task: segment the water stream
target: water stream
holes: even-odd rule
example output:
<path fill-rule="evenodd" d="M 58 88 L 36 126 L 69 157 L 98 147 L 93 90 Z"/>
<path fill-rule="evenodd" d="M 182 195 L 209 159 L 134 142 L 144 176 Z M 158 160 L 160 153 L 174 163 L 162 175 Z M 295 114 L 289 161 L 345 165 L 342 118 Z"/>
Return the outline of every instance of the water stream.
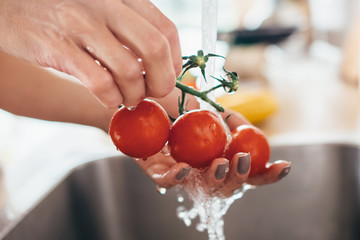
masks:
<path fill-rule="evenodd" d="M 190 226 L 197 217 L 199 220 L 196 226 L 197 231 L 207 231 L 209 240 L 225 240 L 224 229 L 224 220 L 223 218 L 234 201 L 242 197 L 245 192 L 253 187 L 249 185 L 245 185 L 232 196 L 228 198 L 219 197 L 205 193 L 205 192 L 201 184 L 206 179 L 202 179 L 204 175 L 202 170 L 193 169 L 188 177 L 188 181 L 181 186 L 187 193 L 189 197 L 193 202 L 193 205 L 191 209 L 187 209 L 183 206 L 179 206 L 177 209 L 177 216 L 185 222 L 186 226 Z M 205 54 L 212 53 L 216 53 L 217 29 L 217 20 L 218 0 L 202 0 L 202 49 Z M 206 76 L 207 82 L 200 78 L 200 90 L 205 90 L 214 86 L 216 81 L 209 76 L 215 76 L 215 62 L 216 58 L 210 58 L 207 64 L 206 71 Z M 206 102 L 200 101 L 200 108 L 215 112 L 214 108 Z M 178 197 L 178 202 L 181 203 L 184 201 L 184 197 L 180 194 Z M 215 95 L 209 95 L 210 99 L 215 99 Z"/>
<path fill-rule="evenodd" d="M 202 0 L 202 25 L 201 29 L 202 33 L 202 49 L 204 52 L 204 54 L 212 53 L 216 53 L 217 29 L 217 20 L 218 4 L 218 0 Z M 210 58 L 207 64 L 206 69 L 206 75 L 207 83 L 201 76 L 200 83 L 200 90 L 207 90 L 215 85 L 215 80 L 209 76 L 213 76 L 215 72 L 215 68 L 216 58 Z M 201 109 L 208 109 L 213 111 L 213 109 L 208 103 L 201 101 L 200 106 Z M 212 92 L 208 95 L 212 100 L 216 99 Z"/>

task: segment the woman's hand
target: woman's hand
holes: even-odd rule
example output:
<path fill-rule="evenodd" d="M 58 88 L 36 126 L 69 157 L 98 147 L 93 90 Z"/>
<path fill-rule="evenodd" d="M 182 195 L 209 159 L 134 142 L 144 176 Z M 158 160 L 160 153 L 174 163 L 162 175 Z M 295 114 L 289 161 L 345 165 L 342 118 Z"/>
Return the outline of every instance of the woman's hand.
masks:
<path fill-rule="evenodd" d="M 44 67 L 50 67 L 77 77 L 104 105 L 110 108 L 114 108 L 122 104 L 134 106 L 147 96 L 160 97 L 165 96 L 174 88 L 176 76 L 180 73 L 182 64 L 180 47 L 177 30 L 173 23 L 167 18 L 148 0 L 14 0 L 1 0 L 0 8 L 0 49 L 10 55 Z M 144 80 L 143 70 L 147 73 Z"/>
<path fill-rule="evenodd" d="M 239 153 L 234 155 L 233 159 L 219 158 L 215 159 L 208 168 L 204 170 L 197 176 L 200 180 L 201 186 L 206 193 L 221 196 L 230 196 L 245 183 L 253 185 L 261 185 L 275 182 L 286 176 L 290 169 L 291 164 L 286 161 L 277 161 L 268 165 L 265 172 L 257 176 L 249 177 L 251 157 L 248 153 Z M 137 164 L 142 168 L 144 172 L 152 178 L 157 185 L 161 187 L 170 188 L 178 184 L 183 183 L 191 185 L 192 178 L 187 176 L 194 172 L 188 164 L 184 163 L 178 163 L 170 156 L 160 152 L 144 161 L 142 160 L 136 160 Z M 240 125 L 247 124 L 251 124 L 241 115 L 227 110 L 222 116 L 225 117 L 231 114 L 227 121 L 230 131 Z M 194 106 L 197 104 L 193 102 Z"/>
<path fill-rule="evenodd" d="M 158 186 L 166 188 L 170 188 L 178 184 L 182 183 L 191 170 L 191 166 L 185 163 L 177 163 L 171 156 L 167 156 L 160 152 L 150 157 L 145 160 L 146 161 L 139 159 L 135 159 L 136 162 L 142 169 Z"/>

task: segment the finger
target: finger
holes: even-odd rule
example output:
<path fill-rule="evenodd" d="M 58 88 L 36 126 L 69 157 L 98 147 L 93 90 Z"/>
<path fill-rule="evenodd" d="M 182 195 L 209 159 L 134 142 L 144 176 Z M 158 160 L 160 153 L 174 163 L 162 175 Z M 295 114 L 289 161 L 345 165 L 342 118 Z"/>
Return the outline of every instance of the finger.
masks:
<path fill-rule="evenodd" d="M 91 56 L 80 49 L 76 46 L 66 46 L 68 47 L 60 48 L 62 51 L 59 56 L 54 57 L 60 60 L 60 66 L 57 66 L 58 70 L 62 71 L 74 76 L 79 79 L 100 102 L 104 105 L 109 108 L 115 108 L 121 104 L 124 99 L 118 87 L 115 83 L 112 75 L 101 66 L 95 62 L 95 61 Z"/>
<path fill-rule="evenodd" d="M 117 10 L 113 14 L 109 14 L 107 22 L 110 29 L 119 40 L 133 51 L 142 61 L 146 76 L 145 79 L 147 86 L 147 95 L 154 97 L 163 97 L 172 91 L 175 85 L 176 76 L 173 66 L 169 42 L 163 34 L 150 23 L 141 16 L 128 7 L 119 2 L 120 6 L 116 7 L 114 6 L 112 10 Z"/>
<path fill-rule="evenodd" d="M 124 3 L 148 21 L 160 31 L 168 40 L 170 46 L 174 68 L 177 76 L 180 74 L 182 67 L 182 57 L 179 37 L 177 29 L 173 22 L 168 19 L 157 7 L 147 0 L 138 1 L 128 0 L 124 0 Z"/>
<path fill-rule="evenodd" d="M 177 163 L 165 172 L 155 172 L 149 176 L 155 181 L 155 182 L 158 186 L 162 187 L 167 188 L 167 189 L 172 187 L 183 182 L 188 175 L 191 169 L 191 168 L 188 164 L 184 163 Z"/>
<path fill-rule="evenodd" d="M 89 36 L 83 37 L 82 42 L 83 47 L 92 55 L 102 63 L 111 73 L 115 82 L 123 96 L 123 104 L 127 106 L 136 106 L 140 101 L 146 97 L 146 91 L 144 79 L 142 73 L 142 67 L 138 60 L 129 50 L 124 48 L 108 29 L 101 31 L 101 28 L 97 33 Z"/>
<path fill-rule="evenodd" d="M 226 108 L 224 113 L 221 113 L 222 116 L 225 120 L 227 117 L 227 121 L 226 122 L 232 132 L 235 128 L 241 125 L 251 125 L 251 124 L 244 116 L 237 112 L 227 109 Z"/>
<path fill-rule="evenodd" d="M 247 181 L 249 173 L 250 173 L 251 157 L 249 153 L 238 153 L 236 154 L 235 154 L 231 161 L 230 168 L 230 170 L 227 177 L 224 188 L 223 187 L 222 191 L 225 196 L 232 195 L 233 192 L 237 189 L 238 189 Z"/>
<path fill-rule="evenodd" d="M 269 166 L 264 173 L 260 174 L 261 175 L 254 176 L 248 179 L 247 182 L 248 183 L 252 185 L 260 185 L 272 183 L 276 182 L 285 177 L 290 171 L 291 167 L 291 163 L 290 163 L 286 161 L 279 160 Z"/>
<path fill-rule="evenodd" d="M 210 166 L 206 171 L 204 174 L 204 185 L 203 187 L 205 191 L 209 194 L 216 192 L 222 185 L 226 178 L 226 175 L 229 170 L 229 162 L 227 159 L 223 158 L 218 158 L 214 160 L 213 160 Z"/>

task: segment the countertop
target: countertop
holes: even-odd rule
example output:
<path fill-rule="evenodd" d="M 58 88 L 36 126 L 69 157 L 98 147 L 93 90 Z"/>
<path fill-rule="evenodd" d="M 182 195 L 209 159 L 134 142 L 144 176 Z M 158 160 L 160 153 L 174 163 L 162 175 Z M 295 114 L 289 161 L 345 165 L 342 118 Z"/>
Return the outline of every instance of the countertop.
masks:
<path fill-rule="evenodd" d="M 354 85 L 350 85 L 341 80 L 340 71 L 340 62 L 333 62 L 311 57 L 286 57 L 279 60 L 271 62 L 267 65 L 266 70 L 270 89 L 274 92 L 279 104 L 279 110 L 261 125 L 262 130 L 266 133 L 273 144 L 299 143 L 302 142 L 307 143 L 314 142 L 335 141 L 360 143 L 360 88 Z"/>

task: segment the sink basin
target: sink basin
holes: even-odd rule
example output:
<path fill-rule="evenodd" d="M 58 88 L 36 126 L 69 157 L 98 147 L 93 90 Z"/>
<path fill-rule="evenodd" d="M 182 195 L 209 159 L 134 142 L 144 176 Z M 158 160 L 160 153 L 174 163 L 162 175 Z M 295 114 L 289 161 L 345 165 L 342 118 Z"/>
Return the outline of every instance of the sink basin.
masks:
<path fill-rule="evenodd" d="M 154 183 L 145 176 L 132 160 L 126 157 L 112 157 L 91 162 L 76 168 L 30 210 L 2 239 L 12 240 L 134 240 L 207 239 L 207 234 L 196 231 L 194 225 L 188 228 L 176 217 L 176 209 L 179 204 L 176 200 L 178 192 L 172 189 L 163 196 L 156 191 Z M 292 161 L 292 169 L 289 175 L 278 183 L 259 187 L 246 193 L 243 198 L 234 203 L 225 217 L 225 239 L 274 239 L 278 240 L 301 239 L 331 240 L 340 239 L 360 239 L 360 146 L 344 144 L 318 144 L 320 145 L 272 146 L 272 160 L 283 159 Z"/>

